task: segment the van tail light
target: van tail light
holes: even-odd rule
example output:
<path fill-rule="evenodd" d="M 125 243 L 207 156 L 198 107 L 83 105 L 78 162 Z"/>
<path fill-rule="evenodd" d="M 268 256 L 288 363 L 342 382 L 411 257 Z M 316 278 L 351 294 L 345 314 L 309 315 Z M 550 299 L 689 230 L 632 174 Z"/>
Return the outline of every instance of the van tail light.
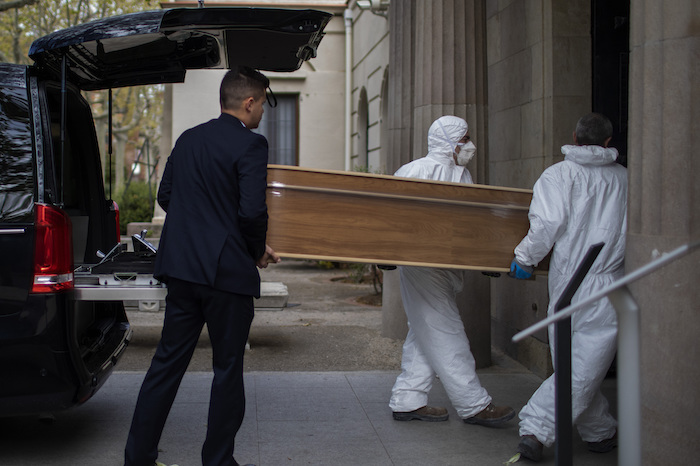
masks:
<path fill-rule="evenodd" d="M 112 200 L 112 210 L 113 210 L 115 214 L 114 215 L 116 226 L 116 243 L 119 243 L 121 241 L 120 222 L 120 218 L 119 207 L 116 201 Z"/>
<path fill-rule="evenodd" d="M 69 216 L 61 209 L 43 204 L 35 204 L 35 220 L 36 230 L 34 260 L 34 273 L 32 289 L 32 293 L 43 293 L 54 292 L 73 288 L 74 284 L 73 267 L 72 234 L 72 228 Z"/>

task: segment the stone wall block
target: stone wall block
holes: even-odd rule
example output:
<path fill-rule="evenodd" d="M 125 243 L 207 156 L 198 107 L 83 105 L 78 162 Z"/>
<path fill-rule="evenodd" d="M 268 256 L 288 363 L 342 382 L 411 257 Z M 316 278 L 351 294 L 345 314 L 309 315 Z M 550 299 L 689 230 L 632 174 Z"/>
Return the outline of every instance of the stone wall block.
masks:
<path fill-rule="evenodd" d="M 530 101 L 532 93 L 532 72 L 533 62 L 530 48 L 507 57 L 489 68 L 489 83 L 488 87 L 489 103 L 490 112 L 499 111 L 521 105 Z"/>
<path fill-rule="evenodd" d="M 538 43 L 528 48 L 531 58 L 530 75 L 531 79 L 530 92 L 531 90 L 530 100 L 541 100 L 545 95 L 546 89 L 545 84 L 544 55 L 542 43 Z"/>
<path fill-rule="evenodd" d="M 525 11 L 524 18 L 520 18 L 526 31 L 524 44 L 529 47 L 539 44 L 543 41 L 544 32 L 543 27 L 544 20 L 543 15 L 544 8 L 542 2 L 538 1 L 525 1 Z"/>
<path fill-rule="evenodd" d="M 553 41 L 553 53 L 552 74 L 554 78 L 553 94 L 559 96 L 590 95 L 592 87 L 591 62 L 591 42 L 590 35 L 584 36 L 562 36 Z"/>
<path fill-rule="evenodd" d="M 554 37 L 573 36 L 581 36 L 590 34 L 590 15 L 591 5 L 590 0 L 551 0 L 552 33 Z"/>
<path fill-rule="evenodd" d="M 629 197 L 626 269 L 632 271 L 646 264 L 659 254 L 700 238 L 700 189 L 697 182 L 700 162 L 698 155 L 700 112 L 697 106 L 700 77 L 698 28 L 700 24 L 698 3 L 689 1 L 663 2 L 648 0 L 632 0 L 631 19 L 629 157 Z M 700 315 L 697 311 L 700 298 L 700 255 L 696 252 L 631 285 L 631 290 L 640 307 L 641 325 L 641 372 L 642 456 L 644 465 L 680 464 L 695 456 L 695 439 L 700 438 L 700 428 L 695 420 L 698 407 L 695 387 L 700 383 L 700 369 L 697 362 L 700 358 L 697 331 L 700 326 Z M 690 414 L 669 419 L 671 410 Z"/>
<path fill-rule="evenodd" d="M 541 158 L 544 151 L 544 143 L 543 134 L 545 129 L 543 118 L 543 104 L 542 100 L 535 100 L 520 107 L 520 124 L 521 158 Z"/>
<path fill-rule="evenodd" d="M 528 46 L 527 40 L 528 32 L 528 24 L 525 20 L 529 2 L 518 1 L 513 3 L 506 9 L 500 13 L 500 35 L 501 51 L 504 57 L 511 56 L 521 51 Z"/>
<path fill-rule="evenodd" d="M 489 129 L 490 130 L 489 153 L 489 162 L 494 162 L 512 160 L 517 160 L 521 158 L 521 137 L 520 130 L 522 125 L 521 118 L 521 111 L 519 107 L 513 107 L 499 112 L 495 112 L 491 114 Z"/>
<path fill-rule="evenodd" d="M 501 20 L 500 15 L 492 15 L 487 21 L 487 65 L 491 66 L 498 62 L 502 59 L 501 47 Z M 491 4 L 495 2 L 487 2 L 487 4 Z"/>
<path fill-rule="evenodd" d="M 538 179 L 545 167 L 542 157 L 531 158 L 516 160 L 492 163 L 490 185 L 527 189 L 532 189 L 536 180 Z"/>

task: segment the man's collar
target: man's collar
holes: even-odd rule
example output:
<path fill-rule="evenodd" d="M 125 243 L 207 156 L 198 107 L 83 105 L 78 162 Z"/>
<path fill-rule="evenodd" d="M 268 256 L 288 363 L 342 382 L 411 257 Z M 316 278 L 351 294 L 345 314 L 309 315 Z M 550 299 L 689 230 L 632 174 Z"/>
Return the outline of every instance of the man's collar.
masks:
<path fill-rule="evenodd" d="M 231 113 L 222 112 L 219 118 L 225 121 L 233 123 L 236 122 L 240 124 L 244 127 L 247 128 L 247 126 L 238 118 L 233 115 L 229 114 Z"/>

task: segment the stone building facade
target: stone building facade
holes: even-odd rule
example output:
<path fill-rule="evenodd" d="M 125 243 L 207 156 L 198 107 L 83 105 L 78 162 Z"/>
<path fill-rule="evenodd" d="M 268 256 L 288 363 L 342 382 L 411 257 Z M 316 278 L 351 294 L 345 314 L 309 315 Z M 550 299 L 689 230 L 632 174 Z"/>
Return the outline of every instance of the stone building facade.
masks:
<path fill-rule="evenodd" d="M 336 15 L 314 65 L 327 63 L 330 82 L 313 86 L 327 90 L 326 105 L 317 106 L 299 125 L 311 124 L 311 144 L 301 143 L 300 165 L 319 168 L 360 169 L 388 174 L 427 152 L 426 133 L 431 122 L 442 114 L 454 114 L 467 119 L 478 154 L 468 167 L 477 183 L 530 189 L 545 168 L 561 160 L 560 146 L 569 143 L 577 118 L 590 111 L 600 111 L 612 117 L 616 132 L 612 143 L 626 157 L 630 183 L 626 269 L 632 271 L 679 245 L 700 240 L 700 185 L 695 180 L 700 170 L 700 157 L 696 153 L 700 136 L 700 3 L 690 0 L 663 2 L 655 0 L 388 0 L 365 2 L 349 1 L 333 10 Z M 697 251 L 631 286 L 641 308 L 642 450 L 644 465 L 681 464 L 694 456 L 693 440 L 700 437 L 698 396 L 700 348 L 697 332 L 700 327 L 700 266 Z M 517 345 L 511 342 L 512 335 L 545 317 L 548 302 L 546 278 L 525 283 L 468 272 L 460 304 L 478 365 L 489 365 L 492 344 L 544 377 L 552 369 L 544 331 Z M 385 274 L 383 334 L 403 339 L 406 329 L 395 274 Z M 317 125 L 326 122 L 333 127 L 321 135 Z M 280 1 L 274 6 L 287 6 L 302 2 Z"/>
<path fill-rule="evenodd" d="M 294 126 L 291 134 L 284 134 L 287 150 L 291 151 L 292 165 L 325 169 L 343 170 L 350 155 L 346 150 L 345 121 L 349 119 L 345 111 L 345 96 L 346 66 L 345 53 L 346 31 L 343 18 L 346 0 L 306 0 L 301 2 L 288 0 L 248 1 L 205 0 L 205 6 L 226 6 L 276 8 L 311 8 L 326 11 L 334 15 L 324 31 L 325 35 L 319 46 L 317 57 L 303 63 L 298 71 L 287 73 L 264 72 L 270 79 L 270 87 L 279 101 L 284 100 L 285 118 L 293 118 L 292 122 L 281 122 Z M 160 154 L 169 154 L 178 136 L 185 130 L 200 123 L 219 116 L 220 110 L 218 91 L 225 70 L 189 70 L 183 83 L 166 85 Z M 174 0 L 161 2 L 162 8 L 197 7 L 197 0 Z M 156 224 L 164 222 L 164 212 L 157 205 L 152 223 Z M 266 112 L 271 113 L 271 109 L 266 106 Z"/>
<path fill-rule="evenodd" d="M 561 160 L 560 146 L 569 142 L 578 116 L 593 110 L 605 113 L 612 118 L 616 131 L 613 142 L 627 160 L 630 186 L 626 269 L 632 271 L 679 245 L 700 241 L 700 190 L 696 181 L 700 159 L 696 152 L 700 114 L 700 4 L 691 1 L 665 2 L 650 0 L 392 0 L 388 10 L 390 41 L 388 113 L 383 131 L 387 133 L 386 164 L 388 172 L 426 152 L 424 132 L 435 117 L 451 112 L 467 118 L 477 149 L 477 159 L 470 168 L 478 183 L 530 189 L 544 168 Z M 700 408 L 695 388 L 700 380 L 698 330 L 700 326 L 698 307 L 699 260 L 697 252 L 631 286 L 641 309 L 642 454 L 644 465 L 680 464 L 694 456 L 693 441 L 700 433 L 695 417 Z M 545 317 L 547 302 L 546 280 L 522 283 L 500 278 L 483 284 L 480 277 L 471 277 L 472 295 L 462 299 L 490 309 L 490 342 L 543 376 L 551 370 L 544 332 L 516 346 L 509 340 L 514 333 Z M 479 335 L 489 332 L 487 324 L 467 316 L 467 327 Z M 477 352 L 484 349 L 477 340 Z"/>

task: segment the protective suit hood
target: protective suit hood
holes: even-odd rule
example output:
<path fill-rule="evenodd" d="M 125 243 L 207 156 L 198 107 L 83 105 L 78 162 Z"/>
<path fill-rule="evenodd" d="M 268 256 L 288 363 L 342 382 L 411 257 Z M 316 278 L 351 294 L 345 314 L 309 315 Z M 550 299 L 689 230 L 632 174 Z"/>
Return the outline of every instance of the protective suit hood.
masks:
<path fill-rule="evenodd" d="M 428 152 L 427 156 L 442 162 L 450 161 L 454 162 L 453 155 L 459 141 L 466 135 L 468 128 L 467 122 L 461 118 L 455 116 L 447 115 L 439 118 L 433 122 L 428 131 Z"/>
<path fill-rule="evenodd" d="M 560 149 L 565 156 L 565 160 L 571 161 L 581 165 L 606 165 L 615 162 L 618 156 L 618 151 L 614 148 L 607 148 L 595 145 L 585 145 L 581 146 L 573 145 L 565 145 Z"/>
<path fill-rule="evenodd" d="M 462 183 L 472 183 L 471 173 L 465 167 L 455 163 L 453 155 L 459 141 L 466 135 L 468 128 L 467 122 L 463 119 L 455 116 L 448 115 L 439 118 L 433 122 L 428 131 L 428 154 L 402 166 L 395 172 L 395 176 L 440 181 Z"/>

